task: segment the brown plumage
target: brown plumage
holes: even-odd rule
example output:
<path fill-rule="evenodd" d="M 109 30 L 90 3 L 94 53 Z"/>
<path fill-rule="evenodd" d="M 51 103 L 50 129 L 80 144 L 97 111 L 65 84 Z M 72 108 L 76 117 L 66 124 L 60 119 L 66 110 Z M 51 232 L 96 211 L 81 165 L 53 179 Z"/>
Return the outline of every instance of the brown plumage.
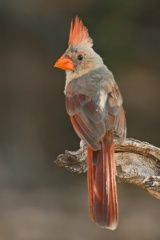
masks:
<path fill-rule="evenodd" d="M 66 83 L 64 92 L 66 97 L 66 108 L 71 120 L 73 126 L 78 136 L 88 145 L 88 189 L 90 216 L 94 222 L 101 227 L 105 227 L 113 230 L 116 228 L 118 221 L 118 208 L 116 182 L 116 168 L 114 156 L 114 145 L 113 138 L 116 138 L 121 144 L 125 140 L 126 134 L 126 124 L 125 115 L 122 104 L 122 96 L 112 74 L 104 64 L 102 59 L 92 48 L 93 43 L 91 38 L 89 36 L 87 28 L 85 27 L 80 19 L 76 16 L 74 23 L 72 21 L 71 25 L 69 39 L 69 46 L 64 55 L 59 59 L 54 66 L 66 70 Z"/>

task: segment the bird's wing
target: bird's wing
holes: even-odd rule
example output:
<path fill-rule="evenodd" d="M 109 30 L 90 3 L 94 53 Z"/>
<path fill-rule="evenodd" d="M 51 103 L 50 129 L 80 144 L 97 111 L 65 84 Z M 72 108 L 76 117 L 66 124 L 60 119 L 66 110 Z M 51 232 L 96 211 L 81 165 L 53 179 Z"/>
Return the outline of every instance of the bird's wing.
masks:
<path fill-rule="evenodd" d="M 123 142 L 126 136 L 126 122 L 125 113 L 122 104 L 122 99 L 121 94 L 118 88 L 119 87 L 114 86 L 112 89 L 112 91 L 108 94 L 107 105 L 106 103 L 107 115 L 107 119 L 106 123 L 107 125 L 107 129 L 112 131 L 119 142 Z"/>
<path fill-rule="evenodd" d="M 67 111 L 70 116 L 73 126 L 79 137 L 85 141 L 91 149 L 96 150 L 100 149 L 100 145 L 99 140 L 101 140 L 104 135 L 106 131 L 106 127 L 104 119 L 104 117 L 100 108 L 99 107 L 90 97 L 83 94 L 78 94 L 72 95 L 66 94 L 66 107 Z"/>

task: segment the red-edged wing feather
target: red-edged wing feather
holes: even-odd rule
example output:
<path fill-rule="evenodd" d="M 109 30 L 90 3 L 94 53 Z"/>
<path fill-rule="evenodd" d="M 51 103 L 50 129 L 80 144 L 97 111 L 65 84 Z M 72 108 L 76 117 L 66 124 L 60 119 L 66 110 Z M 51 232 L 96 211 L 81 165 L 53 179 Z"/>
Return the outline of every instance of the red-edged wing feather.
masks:
<path fill-rule="evenodd" d="M 79 137 L 85 141 L 91 149 L 95 150 L 99 150 L 100 146 L 99 140 L 101 140 L 105 134 L 106 130 L 105 123 L 103 117 L 102 111 L 100 110 L 99 106 L 95 104 L 91 98 L 82 94 L 71 96 L 66 96 L 66 105 L 67 111 L 70 116 L 71 121 L 74 128 Z"/>
<path fill-rule="evenodd" d="M 119 143 L 123 143 L 125 139 L 126 135 L 126 119 L 124 110 L 122 104 L 122 99 L 120 91 L 115 87 L 114 86 L 111 93 L 109 93 L 107 101 L 107 113 L 106 117 L 107 121 L 106 120 L 107 129 L 113 132 L 115 136 L 115 137 Z"/>

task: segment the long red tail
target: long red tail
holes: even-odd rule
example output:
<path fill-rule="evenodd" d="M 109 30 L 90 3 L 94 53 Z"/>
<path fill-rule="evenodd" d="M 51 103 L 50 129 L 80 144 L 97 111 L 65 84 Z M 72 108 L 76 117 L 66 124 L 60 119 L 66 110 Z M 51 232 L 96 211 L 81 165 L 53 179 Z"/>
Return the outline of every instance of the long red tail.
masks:
<path fill-rule="evenodd" d="M 104 138 L 101 144 L 101 149 L 97 151 L 94 151 L 88 148 L 88 185 L 89 199 L 90 215 L 93 221 L 100 226 L 108 228 L 113 230 L 117 227 L 118 219 L 118 206 L 117 201 L 116 176 L 116 167 L 114 157 L 114 145 L 113 140 L 112 133 L 109 132 Z"/>

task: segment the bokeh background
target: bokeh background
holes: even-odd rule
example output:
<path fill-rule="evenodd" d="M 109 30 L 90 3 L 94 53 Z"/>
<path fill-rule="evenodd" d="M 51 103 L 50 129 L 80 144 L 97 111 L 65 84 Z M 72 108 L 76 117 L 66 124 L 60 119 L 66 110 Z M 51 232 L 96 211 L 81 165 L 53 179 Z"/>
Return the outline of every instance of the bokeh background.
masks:
<path fill-rule="evenodd" d="M 124 184 L 118 184 L 119 206 L 119 225 L 116 231 L 103 230 L 94 225 L 89 219 L 87 193 L 86 174 L 80 175 L 68 172 L 54 164 L 57 155 L 63 153 L 66 149 L 71 150 L 77 149 L 79 145 L 79 140 L 72 128 L 65 109 L 63 89 L 65 82 L 64 72 L 53 68 L 53 64 L 63 53 L 67 47 L 70 20 L 77 14 L 81 17 L 88 28 L 91 36 L 94 40 L 94 48 L 103 58 L 107 66 L 113 73 L 122 93 L 127 116 L 128 136 L 160 146 L 160 32 L 160 0 L 137 0 L 133 1 L 121 0 L 117 1 L 109 0 L 0 0 L 0 110 L 1 114 L 0 133 L 0 240 L 59 240 L 63 239 L 74 240 L 120 239 L 127 240 L 137 239 L 144 240 L 160 240 L 160 202 L 135 186 Z"/>

